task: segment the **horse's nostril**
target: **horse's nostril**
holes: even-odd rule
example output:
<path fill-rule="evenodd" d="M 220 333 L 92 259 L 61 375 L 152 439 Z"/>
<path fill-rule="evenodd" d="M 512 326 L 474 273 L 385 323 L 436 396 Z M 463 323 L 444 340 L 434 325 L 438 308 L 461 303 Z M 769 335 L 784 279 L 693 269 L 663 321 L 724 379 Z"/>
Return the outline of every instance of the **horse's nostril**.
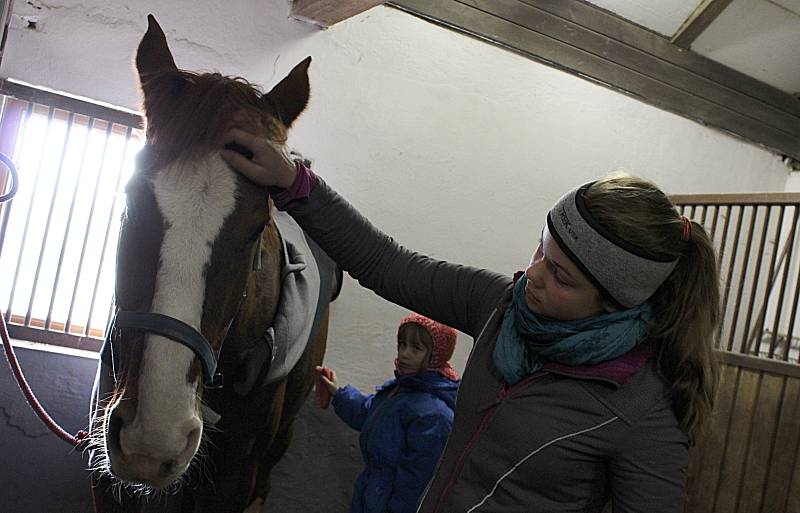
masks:
<path fill-rule="evenodd" d="M 116 410 L 111 412 L 108 422 L 107 435 L 106 434 L 107 447 L 110 452 L 118 453 L 121 452 L 120 434 L 124 423 L 122 417 Z"/>
<path fill-rule="evenodd" d="M 162 477 L 166 477 L 172 475 L 175 471 L 177 467 L 177 462 L 174 460 L 171 460 L 164 462 L 160 465 L 159 472 Z"/>

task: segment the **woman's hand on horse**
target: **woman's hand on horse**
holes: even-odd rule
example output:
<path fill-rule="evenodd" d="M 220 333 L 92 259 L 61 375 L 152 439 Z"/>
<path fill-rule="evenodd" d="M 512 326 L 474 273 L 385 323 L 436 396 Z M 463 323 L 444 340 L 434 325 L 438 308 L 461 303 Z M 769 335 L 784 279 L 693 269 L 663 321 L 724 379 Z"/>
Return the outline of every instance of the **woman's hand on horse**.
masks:
<path fill-rule="evenodd" d="M 336 395 L 338 391 L 339 387 L 336 378 L 336 372 L 326 367 L 320 366 L 316 366 L 315 370 L 319 375 L 320 379 L 325 385 L 328 389 L 332 395 Z"/>
<path fill-rule="evenodd" d="M 234 143 L 252 152 L 253 157 L 249 159 L 240 153 L 227 149 L 221 150 L 221 156 L 234 170 L 242 174 L 252 181 L 262 186 L 276 186 L 284 189 L 290 187 L 296 178 L 296 169 L 295 164 L 288 154 L 284 147 L 278 145 L 267 138 L 246 131 L 239 128 L 232 128 L 225 134 L 224 144 Z"/>

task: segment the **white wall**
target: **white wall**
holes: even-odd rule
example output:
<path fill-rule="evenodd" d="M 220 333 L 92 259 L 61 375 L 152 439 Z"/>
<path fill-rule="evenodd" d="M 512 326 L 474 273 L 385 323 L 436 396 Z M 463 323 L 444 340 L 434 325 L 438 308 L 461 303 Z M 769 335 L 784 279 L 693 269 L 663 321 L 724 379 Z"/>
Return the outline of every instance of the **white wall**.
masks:
<path fill-rule="evenodd" d="M 800 192 L 800 171 L 795 171 L 797 172 L 792 172 L 787 180 L 785 191 L 788 192 Z"/>
<path fill-rule="evenodd" d="M 51 433 L 29 407 L 5 361 L 0 372 L 0 447 L 4 463 L 0 468 L 0 512 L 87 512 L 92 510 L 89 475 L 86 471 L 87 457 Z M 41 404 L 64 430 L 73 435 L 87 426 L 92 383 L 97 360 L 83 356 L 55 354 L 17 345 L 15 353 L 29 383 Z M 4 349 L 0 344 L 0 358 L 5 359 Z"/>
<path fill-rule="evenodd" d="M 439 257 L 510 273 L 525 266 L 548 208 L 565 190 L 621 167 L 655 180 L 669 192 L 784 191 L 788 176 L 787 168 L 770 152 L 583 80 L 383 6 L 324 31 L 286 18 L 289 4 L 284 0 L 221 2 L 188 2 L 60 0 L 38 10 L 23 2 L 16 2 L 17 15 L 39 15 L 39 30 L 12 29 L 0 74 L 135 109 L 137 100 L 131 64 L 133 51 L 146 26 L 145 14 L 154 12 L 165 29 L 179 66 L 189 69 L 214 69 L 270 86 L 306 55 L 312 55 L 312 102 L 293 133 L 291 143 L 315 160 L 315 169 L 377 224 L 406 245 Z M 379 383 L 391 373 L 394 327 L 404 312 L 348 281 L 341 299 L 336 304 L 327 362 L 339 370 L 341 379 L 365 387 Z M 470 341 L 462 336 L 457 362 L 460 369 L 469 349 Z M 341 350 L 347 345 L 359 348 L 356 355 Z"/>

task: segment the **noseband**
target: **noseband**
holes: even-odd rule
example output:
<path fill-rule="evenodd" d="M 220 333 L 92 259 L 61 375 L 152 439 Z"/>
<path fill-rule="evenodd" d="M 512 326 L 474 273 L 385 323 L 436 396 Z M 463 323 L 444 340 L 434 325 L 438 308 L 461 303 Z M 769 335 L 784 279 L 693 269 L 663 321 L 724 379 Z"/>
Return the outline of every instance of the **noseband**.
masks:
<path fill-rule="evenodd" d="M 212 346 L 202 334 L 187 324 L 177 319 L 159 313 L 118 310 L 112 320 L 107 332 L 101 352 L 101 360 L 110 366 L 116 376 L 115 362 L 119 361 L 119 344 L 114 344 L 113 339 L 115 334 L 124 329 L 135 330 L 158 334 L 183 345 L 192 350 L 200 361 L 203 369 L 204 383 L 205 387 L 212 387 L 219 386 L 220 376 L 216 371 L 218 360 Z"/>

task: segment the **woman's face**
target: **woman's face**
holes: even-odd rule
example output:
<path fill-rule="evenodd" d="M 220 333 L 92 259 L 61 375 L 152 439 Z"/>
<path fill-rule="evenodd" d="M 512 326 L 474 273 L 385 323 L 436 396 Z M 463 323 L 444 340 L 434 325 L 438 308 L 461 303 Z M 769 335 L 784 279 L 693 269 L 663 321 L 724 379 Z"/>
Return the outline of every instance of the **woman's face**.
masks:
<path fill-rule="evenodd" d="M 432 340 L 429 333 L 423 328 L 413 323 L 410 323 L 402 326 L 399 332 L 397 348 L 398 372 L 403 375 L 416 373 L 425 371 L 429 365 L 432 344 Z"/>
<path fill-rule="evenodd" d="M 560 248 L 546 226 L 539 244 L 525 273 L 527 280 L 525 292 L 527 306 L 533 313 L 559 320 L 575 320 L 591 317 L 614 309 L 605 306 L 597 289 Z"/>

